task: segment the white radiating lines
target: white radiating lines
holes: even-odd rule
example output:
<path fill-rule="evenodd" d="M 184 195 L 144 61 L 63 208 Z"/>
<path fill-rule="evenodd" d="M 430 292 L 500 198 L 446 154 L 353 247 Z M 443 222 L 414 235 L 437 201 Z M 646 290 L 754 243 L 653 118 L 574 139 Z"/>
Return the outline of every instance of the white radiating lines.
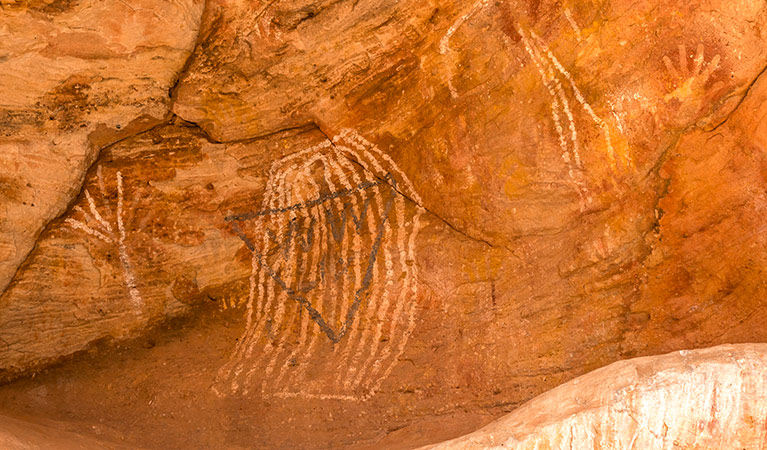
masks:
<path fill-rule="evenodd" d="M 100 165 L 97 169 L 98 188 L 101 195 L 103 209 L 105 214 L 100 213 L 98 206 L 88 190 L 84 189 L 84 195 L 88 205 L 88 212 L 78 205 L 72 208 L 82 216 L 82 221 L 71 217 L 64 220 L 73 228 L 80 230 L 108 244 L 116 245 L 119 259 L 128 293 L 135 308 L 140 309 L 144 302 L 138 290 L 131 262 L 127 252 L 126 241 L 126 233 L 124 221 L 123 180 L 121 171 L 116 172 L 116 185 L 117 193 L 116 212 L 114 213 L 109 205 L 101 167 Z M 114 216 L 114 226 L 104 216 Z"/>
<path fill-rule="evenodd" d="M 399 360 L 415 324 L 417 286 L 414 247 L 421 213 L 420 199 L 407 178 L 388 156 L 353 131 L 347 129 L 333 140 L 290 155 L 274 162 L 271 168 L 260 210 L 231 216 L 226 219 L 253 254 L 244 332 L 227 363 L 220 369 L 214 389 L 218 394 L 259 392 L 265 396 L 358 400 L 366 399 L 377 390 Z"/>
<path fill-rule="evenodd" d="M 558 134 L 560 146 L 562 150 L 562 158 L 567 166 L 568 178 L 579 198 L 580 210 L 584 212 L 590 199 L 581 175 L 583 167 L 580 155 L 580 150 L 577 130 L 575 120 L 565 91 L 553 65 L 533 39 L 527 36 L 524 30 L 520 28 L 519 33 L 526 51 L 530 57 L 551 97 L 551 116 Z M 568 135 L 562 126 L 562 116 L 560 116 L 560 109 L 567 120 Z"/>

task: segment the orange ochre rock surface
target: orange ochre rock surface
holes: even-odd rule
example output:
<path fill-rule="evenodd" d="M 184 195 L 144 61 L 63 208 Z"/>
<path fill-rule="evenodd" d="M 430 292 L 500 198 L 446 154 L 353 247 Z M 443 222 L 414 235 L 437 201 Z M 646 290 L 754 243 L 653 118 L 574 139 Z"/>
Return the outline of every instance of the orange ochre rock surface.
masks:
<path fill-rule="evenodd" d="M 765 359 L 767 287 L 767 5 L 764 0 L 278 0 L 0 0 L 0 383 L 0 413 L 9 417 L 1 439 L 73 448 L 411 448 L 457 438 L 509 413 L 503 420 L 443 448 L 567 448 L 674 448 L 765 448 Z"/>

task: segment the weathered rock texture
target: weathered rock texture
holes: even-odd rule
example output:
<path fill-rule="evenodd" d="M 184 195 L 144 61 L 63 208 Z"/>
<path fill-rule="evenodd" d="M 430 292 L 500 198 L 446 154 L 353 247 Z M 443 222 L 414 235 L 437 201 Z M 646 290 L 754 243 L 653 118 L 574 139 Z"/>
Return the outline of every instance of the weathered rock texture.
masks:
<path fill-rule="evenodd" d="M 463 450 L 496 448 L 513 449 L 613 449 L 645 448 L 660 449 L 683 448 L 716 449 L 767 449 L 767 345 L 733 345 L 729 345 L 694 351 L 681 351 L 661 356 L 639 358 L 615 363 L 570 381 L 532 400 L 510 414 L 472 434 L 423 449 Z"/>
<path fill-rule="evenodd" d="M 360 443 L 388 424 L 462 411 L 499 415 L 555 385 L 618 359 L 728 343 L 764 341 L 766 242 L 767 58 L 767 5 L 763 0 L 629 1 L 480 0 L 469 2 L 392 0 L 282 1 L 149 1 L 2 2 L 2 87 L 0 194 L 0 297 L 0 379 L 11 380 L 107 340 L 139 336 L 171 316 L 198 314 L 214 333 L 198 352 L 199 401 L 217 407 L 265 402 L 292 410 L 308 403 L 336 412 L 311 418 L 318 430 L 339 417 L 370 414 L 365 431 L 349 431 L 349 442 Z M 308 428 L 272 445 L 326 445 Z M 278 428 L 284 417 L 271 415 L 262 426 Z"/>
<path fill-rule="evenodd" d="M 0 18 L 0 84 L 3 94 L 0 100 L 0 212 L 0 290 L 4 290 L 20 265 L 26 258 L 44 226 L 52 219 L 64 212 L 81 187 L 87 168 L 93 164 L 102 146 L 160 122 L 168 112 L 168 92 L 194 46 L 203 5 L 201 0 L 171 2 L 102 0 L 54 1 L 32 0 L 1 1 Z"/>
<path fill-rule="evenodd" d="M 0 419 L 0 446 L 5 450 L 125 450 L 129 448 L 122 445 L 89 438 L 64 429 L 60 424 L 50 423 L 38 423 L 16 419 L 3 415 Z"/>

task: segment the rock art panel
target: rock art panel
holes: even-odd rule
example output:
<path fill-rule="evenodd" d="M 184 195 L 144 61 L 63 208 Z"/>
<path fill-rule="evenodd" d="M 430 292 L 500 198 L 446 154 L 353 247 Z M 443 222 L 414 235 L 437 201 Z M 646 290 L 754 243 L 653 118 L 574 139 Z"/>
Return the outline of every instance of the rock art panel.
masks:
<path fill-rule="evenodd" d="M 82 350 L 98 340 L 136 336 L 169 317 L 190 314 L 220 332 L 193 361 L 205 374 L 202 398 L 211 408 L 270 405 L 287 416 L 265 418 L 258 426 L 274 430 L 272 444 L 322 446 L 309 429 L 334 430 L 339 417 L 375 412 L 346 427 L 351 441 L 385 423 L 406 426 L 410 420 L 458 411 L 499 416 L 557 384 L 617 360 L 675 350 L 767 339 L 761 320 L 767 308 L 765 215 L 765 87 L 767 7 L 763 0 L 670 2 L 512 0 L 467 2 L 363 0 L 208 1 L 196 36 L 201 3 L 133 2 L 22 3 L 23 9 L 4 8 L 3 42 L 1 86 L 11 85 L 0 116 L 9 150 L 1 153 L 0 195 L 0 255 L 0 273 L 14 279 L 0 296 L 0 378 L 12 378 Z M 304 431 L 287 437 L 281 420 L 309 403 L 321 405 L 335 418 L 312 417 Z"/>
<path fill-rule="evenodd" d="M 396 365 L 415 327 L 418 292 L 416 241 L 424 212 L 409 180 L 388 155 L 350 129 L 331 141 L 312 127 L 248 142 L 229 144 L 210 143 L 197 129 L 175 124 L 147 131 L 107 149 L 101 162 L 90 171 L 84 189 L 69 212 L 48 229 L 14 284 L 0 297 L 0 376 L 7 378 L 86 348 L 90 344 L 104 338 L 124 339 L 161 320 L 187 312 L 203 303 L 215 301 L 245 328 L 242 337 L 233 343 L 231 358 L 220 371 L 217 386 L 221 394 L 247 394 L 257 391 L 269 395 L 362 400 L 374 394 Z M 261 208 L 253 208 L 253 198 L 263 199 Z M 274 151 L 274 161 L 265 156 Z"/>
<path fill-rule="evenodd" d="M 425 206 L 466 234 L 499 245 L 530 234 L 555 234 L 567 229 L 582 214 L 602 211 L 632 195 L 633 186 L 650 189 L 659 160 L 687 126 L 717 124 L 730 112 L 767 61 L 761 38 L 752 25 L 767 23 L 763 2 L 749 1 L 738 7 L 716 0 L 688 5 L 647 2 L 628 4 L 618 1 L 563 4 L 549 1 L 468 2 L 464 3 L 383 2 L 371 1 L 361 5 L 348 1 L 307 5 L 301 2 L 212 4 L 204 21 L 205 34 L 174 96 L 173 110 L 220 140 L 242 139 L 308 123 L 317 123 L 330 135 L 350 126 L 369 136 L 382 136 L 378 143 L 386 152 L 390 145 L 424 199 Z M 683 80 L 673 75 L 664 62 L 669 58 Z M 685 47 L 685 68 L 679 62 L 679 46 Z M 704 45 L 703 60 L 698 55 L 699 45 Z"/>
<path fill-rule="evenodd" d="M 86 172 L 104 146 L 161 123 L 168 113 L 168 93 L 194 46 L 202 13 L 203 1 L 157 2 L 149 0 L 50 2 L 24 1 L 3 2 L 0 6 L 0 83 L 4 94 L 0 102 L 0 268 L 0 293 L 7 287 L 19 266 L 26 258 L 43 228 L 48 222 L 63 213 L 79 191 Z"/>
<path fill-rule="evenodd" d="M 361 400 L 373 394 L 398 360 L 415 325 L 417 286 L 415 244 L 422 208 L 408 206 L 404 195 L 419 203 L 419 197 L 406 177 L 384 153 L 353 131 L 347 130 L 332 140 L 293 154 L 272 163 L 260 210 L 231 215 L 226 218 L 253 255 L 245 330 L 227 365 L 220 372 L 223 391 L 250 393 L 261 378 L 260 392 L 281 397 L 299 397 Z"/>

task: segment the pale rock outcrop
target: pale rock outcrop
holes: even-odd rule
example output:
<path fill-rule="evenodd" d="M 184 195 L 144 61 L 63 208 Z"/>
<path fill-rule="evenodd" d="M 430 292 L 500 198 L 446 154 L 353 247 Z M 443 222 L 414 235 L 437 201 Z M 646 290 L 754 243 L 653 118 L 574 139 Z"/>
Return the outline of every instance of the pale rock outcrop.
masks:
<path fill-rule="evenodd" d="M 767 447 L 767 345 L 761 344 L 723 345 L 701 350 L 675 352 L 667 355 L 640 358 L 615 363 L 577 378 L 539 396 L 502 418 L 472 434 L 422 449 L 443 450 L 502 449 L 663 449 L 684 448 L 707 449 L 762 449 Z"/>

